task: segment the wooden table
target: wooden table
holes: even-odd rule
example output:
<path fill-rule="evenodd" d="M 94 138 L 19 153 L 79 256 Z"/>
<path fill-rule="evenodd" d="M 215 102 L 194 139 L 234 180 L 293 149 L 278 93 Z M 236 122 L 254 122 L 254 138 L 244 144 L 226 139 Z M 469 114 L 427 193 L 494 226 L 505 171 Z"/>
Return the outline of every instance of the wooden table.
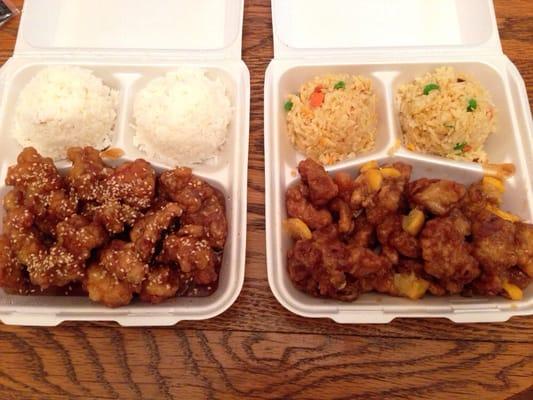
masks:
<path fill-rule="evenodd" d="M 0 399 L 59 399 L 82 398 L 109 399 L 277 398 L 317 399 L 321 398 L 352 399 L 418 398 L 423 399 L 533 399 L 533 318 L 514 318 L 505 323 L 456 325 L 446 320 L 400 319 L 386 325 L 338 325 L 329 320 L 304 319 L 288 312 L 274 299 L 267 283 L 265 257 L 263 122 L 263 91 L 264 71 L 273 54 L 269 0 L 246 0 L 243 56 L 251 71 L 252 96 L 249 181 L 248 245 L 246 279 L 242 293 L 232 308 L 221 316 L 205 322 L 184 322 L 169 328 L 121 328 L 112 323 L 66 323 L 54 328 L 32 328 L 0 325 Z M 495 0 L 503 49 L 516 64 L 526 80 L 530 100 L 533 95 L 533 7 L 530 0 Z M 0 57 L 3 61 L 10 56 L 15 42 L 18 20 L 13 20 L 0 30 Z"/>

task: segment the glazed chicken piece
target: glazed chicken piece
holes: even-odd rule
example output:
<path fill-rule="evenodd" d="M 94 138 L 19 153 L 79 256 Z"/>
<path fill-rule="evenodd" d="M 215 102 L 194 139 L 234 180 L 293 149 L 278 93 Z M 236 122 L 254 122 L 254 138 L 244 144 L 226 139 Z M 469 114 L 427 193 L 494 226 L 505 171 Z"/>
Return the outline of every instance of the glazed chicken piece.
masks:
<path fill-rule="evenodd" d="M 533 225 L 524 223 L 516 223 L 516 242 L 517 264 L 529 277 L 533 278 Z"/>
<path fill-rule="evenodd" d="M 390 270 L 391 264 L 389 260 L 385 257 L 377 254 L 370 249 L 359 247 L 352 247 L 350 249 L 348 261 L 351 266 L 350 270 L 348 271 L 353 277 L 360 278 L 367 277 L 371 275 L 379 275 Z"/>
<path fill-rule="evenodd" d="M 389 215 L 398 213 L 401 210 L 403 201 L 403 190 L 393 183 L 383 185 L 380 191 L 376 194 L 365 208 L 365 210 L 368 221 L 374 225 L 378 225 L 380 223 Z"/>
<path fill-rule="evenodd" d="M 35 254 L 27 266 L 28 273 L 32 284 L 40 286 L 43 290 L 56 286 L 61 287 L 73 282 L 82 281 L 85 274 L 85 262 L 76 258 L 63 247 L 55 245 L 49 249 L 46 253 Z"/>
<path fill-rule="evenodd" d="M 460 204 L 460 208 L 464 215 L 471 220 L 475 219 L 478 213 L 485 210 L 488 204 L 498 204 L 493 202 L 494 199 L 491 200 L 487 195 L 483 189 L 481 182 L 471 184 L 468 188 L 465 196 L 462 200 Z"/>
<path fill-rule="evenodd" d="M 43 210 L 40 208 L 45 205 L 43 197 L 47 197 L 51 192 L 64 189 L 65 185 L 63 180 L 59 174 L 51 158 L 44 158 L 32 147 L 27 147 L 21 152 L 17 158 L 17 164 L 9 167 L 6 179 L 6 184 L 14 187 L 22 192 L 26 201 L 25 205 L 30 208 L 33 206 L 32 212 L 38 213 Z"/>
<path fill-rule="evenodd" d="M 310 229 L 319 229 L 332 223 L 332 216 L 328 210 L 315 207 L 309 200 L 309 188 L 303 182 L 299 182 L 287 190 L 286 197 L 286 203 L 287 213 L 289 217 L 299 218 L 307 224 Z"/>
<path fill-rule="evenodd" d="M 99 302 L 109 307 L 118 307 L 126 305 L 130 303 L 133 297 L 133 291 L 131 285 L 125 280 L 119 280 L 114 274 L 110 272 L 102 265 L 94 263 L 89 266 L 86 275 L 86 279 L 84 282 L 84 287 L 87 292 L 90 299 L 95 302 Z"/>
<path fill-rule="evenodd" d="M 3 227 L 4 233 L 10 241 L 12 250 L 18 262 L 26 266 L 30 264 L 35 257 L 41 257 L 46 252 L 46 248 L 42 242 L 39 232 L 33 226 L 35 219 L 34 215 L 24 207 L 18 206 L 10 209 L 5 215 L 3 221 Z"/>
<path fill-rule="evenodd" d="M 204 227 L 203 231 L 204 235 L 200 237 L 204 239 L 215 249 L 222 250 L 225 244 L 228 230 L 228 225 L 225 213 L 225 204 L 223 195 L 213 188 L 213 194 L 203 200 L 201 207 L 195 213 L 185 213 L 180 221 L 183 225 L 200 226 Z M 197 227 L 197 232 L 199 231 Z"/>
<path fill-rule="evenodd" d="M 9 293 L 18 294 L 25 294 L 28 290 L 28 279 L 24 269 L 24 266 L 18 262 L 11 246 L 9 239 L 6 235 L 0 235 L 0 286 Z"/>
<path fill-rule="evenodd" d="M 167 299 L 175 296 L 180 286 L 180 279 L 177 270 L 167 265 L 160 264 L 153 267 L 150 270 L 145 281 L 144 281 L 140 295 L 141 301 L 149 302 L 153 304 L 157 304 Z"/>
<path fill-rule="evenodd" d="M 108 178 L 102 184 L 103 199 L 113 199 L 125 204 L 138 210 L 143 210 L 149 208 L 152 204 L 155 197 L 156 175 L 154 170 L 149 163 L 142 159 L 138 159 L 132 162 L 127 162 L 116 168 Z"/>
<path fill-rule="evenodd" d="M 389 215 L 399 213 L 404 207 L 406 202 L 403 194 L 406 185 L 410 177 L 412 168 L 409 165 L 399 162 L 384 167 L 393 168 L 399 172 L 400 176 L 387 176 L 383 177 L 383 181 L 379 190 L 374 194 L 363 201 L 362 206 L 365 207 L 366 215 L 369 222 L 374 225 L 379 225 Z M 358 179 L 364 175 L 359 175 Z"/>
<path fill-rule="evenodd" d="M 339 198 L 334 198 L 329 205 L 329 209 L 337 214 L 338 218 L 337 221 L 338 229 L 341 234 L 348 234 L 353 231 L 354 227 L 353 214 L 348 204 Z"/>
<path fill-rule="evenodd" d="M 187 224 L 182 226 L 181 226 L 177 233 L 178 236 L 189 236 L 196 239 L 201 239 L 206 237 L 206 234 L 205 227 L 202 225 Z"/>
<path fill-rule="evenodd" d="M 26 264 L 30 279 L 32 283 L 44 289 L 54 286 L 61 287 L 73 282 L 80 281 L 85 277 L 85 262 L 90 256 L 92 250 L 104 243 L 107 237 L 105 232 L 100 225 L 78 215 L 74 215 L 57 224 L 57 241 L 48 251 L 42 242 L 35 242 L 38 251 L 33 250 L 29 256 Z M 33 240 L 30 235 L 28 240 Z"/>
<path fill-rule="evenodd" d="M 54 234 L 54 227 L 58 222 L 76 212 L 77 201 L 67 193 L 64 179 L 60 176 L 51 158 L 43 158 L 33 147 L 27 147 L 19 154 L 16 165 L 9 167 L 5 183 L 14 187 L 22 198 L 18 200 L 35 216 L 37 225 L 47 233 Z"/>
<path fill-rule="evenodd" d="M 180 236 L 176 234 L 171 234 L 164 240 L 161 254 L 158 259 L 165 264 L 172 263 L 176 263 L 181 271 L 187 276 L 191 276 L 196 284 L 203 285 L 207 285 L 216 281 L 218 277 L 217 270 L 219 265 L 219 261 L 217 256 L 209 245 L 206 240 L 201 240 L 188 236 Z"/>
<path fill-rule="evenodd" d="M 47 199 L 47 212 L 43 215 L 36 215 L 35 222 L 36 227 L 42 232 L 53 236 L 57 236 L 56 228 L 57 224 L 76 213 L 77 205 L 77 200 L 74 195 L 68 194 L 63 190 L 51 192 Z"/>
<path fill-rule="evenodd" d="M 161 197 L 166 198 L 178 204 L 184 211 L 187 214 L 195 213 L 199 211 L 204 201 L 216 195 L 214 189 L 208 184 L 202 180 L 194 176 L 190 168 L 182 167 L 172 170 L 163 172 L 159 178 L 160 186 L 159 190 Z"/>
<path fill-rule="evenodd" d="M 89 220 L 82 216 L 75 214 L 61 222 L 57 226 L 57 245 L 62 247 L 77 259 L 84 261 L 89 258 L 92 250 L 102 245 L 107 239 L 107 235 L 104 229 L 99 223 Z"/>
<path fill-rule="evenodd" d="M 425 276 L 424 265 L 417 260 L 406 258 L 401 258 L 398 263 L 395 267 L 395 270 L 400 273 L 412 273 L 418 276 Z"/>
<path fill-rule="evenodd" d="M 182 208 L 176 203 L 167 203 L 161 210 L 155 211 L 150 211 L 134 225 L 130 233 L 130 237 L 135 246 L 135 250 L 139 253 L 141 260 L 148 262 L 155 252 L 156 245 L 162 238 L 163 232 L 171 227 L 175 220 L 181 216 L 183 212 Z"/>
<path fill-rule="evenodd" d="M 67 150 L 67 158 L 72 161 L 72 165 L 68 173 L 66 178 L 70 186 L 74 191 L 80 200 L 89 201 L 102 201 L 102 190 L 101 183 L 111 175 L 113 169 L 105 165 L 100 156 L 100 152 L 92 147 L 74 147 Z"/>
<path fill-rule="evenodd" d="M 108 232 L 112 234 L 117 234 L 123 232 L 127 226 L 133 226 L 143 214 L 140 210 L 134 208 L 127 204 L 124 204 L 117 200 L 112 199 L 101 204 L 95 203 L 87 203 L 83 211 L 83 215 L 98 222 L 103 225 Z"/>
<path fill-rule="evenodd" d="M 347 238 L 347 242 L 350 247 L 363 247 L 368 248 L 372 247 L 375 243 L 375 229 L 373 225 L 369 223 L 364 213 L 361 213 L 358 217 L 354 219 L 354 226 L 352 234 Z"/>
<path fill-rule="evenodd" d="M 148 265 L 142 262 L 132 243 L 128 243 L 120 240 L 113 240 L 108 246 L 101 251 L 98 263 L 94 263 L 88 268 L 85 281 L 84 286 L 91 300 L 101 303 L 109 307 L 117 307 L 129 304 L 133 297 L 134 293 L 140 293 L 148 272 Z"/>
<path fill-rule="evenodd" d="M 325 206 L 329 201 L 337 196 L 339 189 L 333 180 L 321 165 L 311 159 L 306 159 L 299 163 L 298 168 L 302 181 L 308 185 L 309 191 L 309 198 L 312 204 L 316 207 Z"/>
<path fill-rule="evenodd" d="M 388 248 L 389 253 L 391 248 L 396 251 L 404 257 L 415 258 L 419 257 L 420 250 L 417 238 L 404 231 L 402 228 L 402 216 L 396 214 L 388 215 L 383 222 L 376 227 L 378 241 L 382 244 L 383 249 Z M 396 257 L 394 257 L 392 261 L 396 261 Z"/>
<path fill-rule="evenodd" d="M 479 265 L 477 261 L 471 254 L 471 249 L 464 236 L 455 226 L 453 220 L 447 217 L 438 217 L 427 222 L 420 236 L 420 242 L 424 264 L 424 269 L 426 273 L 435 278 L 451 293 L 460 293 L 465 285 L 473 281 L 480 273 Z"/>
<path fill-rule="evenodd" d="M 349 252 L 346 246 L 338 240 L 338 231 L 334 225 L 329 225 L 314 232 L 311 241 L 298 241 L 296 244 L 301 246 L 294 247 L 294 255 L 289 250 L 289 259 L 288 261 L 289 273 L 291 273 L 291 269 L 308 279 L 304 286 L 311 294 L 336 298 L 340 298 L 353 299 L 359 296 L 360 290 L 357 285 L 349 285 L 346 279 L 345 270 L 349 269 L 348 258 Z"/>
<path fill-rule="evenodd" d="M 190 168 L 183 167 L 162 173 L 159 179 L 159 195 L 153 208 L 156 209 L 163 207 L 168 201 L 174 202 L 183 209 L 183 213 L 181 223 L 185 225 L 203 225 L 204 238 L 210 242 L 213 247 L 220 249 L 224 247 L 227 234 L 227 221 L 225 213 L 225 199 L 223 194 L 219 191 L 211 186 L 206 182 L 194 176 Z"/>
<path fill-rule="evenodd" d="M 3 206 L 7 213 L 8 212 L 18 208 L 23 207 L 24 197 L 22 191 L 15 189 L 14 189 L 6 193 L 6 194 L 3 199 Z"/>
<path fill-rule="evenodd" d="M 473 249 L 473 254 L 479 262 L 482 268 L 495 274 L 500 275 L 501 271 L 516 265 L 518 260 L 515 241 L 516 227 L 513 223 L 505 220 L 486 210 L 483 210 L 477 214 L 476 218 L 472 222 Z"/>
<path fill-rule="evenodd" d="M 471 291 L 476 294 L 480 295 L 489 296 L 496 296 L 500 294 L 503 290 L 502 284 L 503 282 L 500 276 L 491 272 L 483 272 L 471 285 Z"/>
<path fill-rule="evenodd" d="M 113 240 L 108 246 L 101 251 L 99 264 L 103 266 L 106 270 L 116 277 L 120 281 L 124 281 L 129 284 L 133 292 L 139 292 L 148 272 L 148 265 L 142 261 L 139 255 L 135 250 L 133 243 L 129 243 L 119 240 Z"/>
<path fill-rule="evenodd" d="M 102 224 L 110 234 L 116 234 L 124 231 L 127 226 L 132 226 L 141 215 L 141 211 L 149 207 L 152 203 L 155 191 L 155 173 L 149 164 L 142 160 L 126 163 L 114 170 L 104 164 L 98 151 L 91 147 L 69 149 L 68 156 L 73 163 L 68 175 L 67 180 L 78 197 L 85 202 L 83 209 L 83 215 Z"/>
<path fill-rule="evenodd" d="M 452 208 L 456 207 L 466 194 L 466 190 L 464 186 L 452 181 L 435 179 L 429 179 L 423 178 L 418 180 L 414 181 L 409 184 L 407 189 L 409 201 L 414 205 L 435 215 L 440 216 L 448 214 Z"/>
<path fill-rule="evenodd" d="M 349 204 L 351 199 L 352 194 L 355 188 L 355 182 L 349 174 L 345 172 L 337 172 L 333 178 L 334 183 L 338 186 L 338 197 L 346 203 Z"/>
<path fill-rule="evenodd" d="M 449 218 L 453 224 L 456 230 L 466 237 L 471 235 L 472 229 L 472 224 L 470 220 L 463 213 L 459 208 L 455 208 L 450 211 Z"/>
<path fill-rule="evenodd" d="M 378 255 L 369 249 L 361 247 L 347 246 L 338 239 L 338 231 L 334 225 L 329 225 L 321 229 L 313 232 L 313 238 L 309 240 L 298 240 L 288 254 L 288 271 L 291 278 L 299 288 L 315 296 L 326 296 L 345 301 L 350 301 L 358 297 L 362 290 L 359 279 L 364 278 L 370 280 L 386 274 L 390 270 L 391 264 L 386 258 Z"/>
<path fill-rule="evenodd" d="M 361 174 L 355 178 L 352 184 L 352 192 L 350 193 L 349 202 L 351 209 L 357 212 L 362 211 L 366 207 L 372 204 L 376 192 L 372 191 L 365 178 L 365 175 Z M 343 186 L 343 194 L 347 188 Z M 348 182 L 343 182 L 344 185 Z"/>
<path fill-rule="evenodd" d="M 301 240 L 297 241 L 287 254 L 287 269 L 292 282 L 300 289 L 314 296 L 323 296 L 346 301 L 350 301 L 356 299 L 360 293 L 360 289 L 356 281 L 348 282 L 347 283 L 345 273 L 338 267 L 339 261 L 347 260 L 347 249 L 338 241 L 333 237 L 329 240 L 321 239 L 322 245 L 318 244 L 315 240 Z M 326 254 L 326 260 L 323 256 L 324 245 L 329 246 L 329 254 Z M 331 225 L 323 229 L 327 230 L 335 227 Z M 337 257 L 333 256 L 337 253 Z"/>

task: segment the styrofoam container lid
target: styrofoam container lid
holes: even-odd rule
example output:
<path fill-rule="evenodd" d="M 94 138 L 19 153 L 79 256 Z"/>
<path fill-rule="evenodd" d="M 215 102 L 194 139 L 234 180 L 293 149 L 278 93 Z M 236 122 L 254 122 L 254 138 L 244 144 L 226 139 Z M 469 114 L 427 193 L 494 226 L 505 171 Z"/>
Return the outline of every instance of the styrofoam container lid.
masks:
<path fill-rule="evenodd" d="M 492 0 L 293 0 L 272 0 L 272 5 L 275 58 L 290 58 L 322 55 L 365 54 L 386 54 L 390 57 L 394 52 L 401 53 L 408 51 L 414 52 L 441 51 L 463 48 L 483 52 L 501 52 L 501 48 Z"/>
<path fill-rule="evenodd" d="M 15 51 L 16 54 L 55 53 L 79 53 L 129 54 L 158 53 L 191 58 L 196 54 L 202 58 L 218 58 L 241 59 L 242 22 L 244 0 L 89 0 L 25 0 Z"/>

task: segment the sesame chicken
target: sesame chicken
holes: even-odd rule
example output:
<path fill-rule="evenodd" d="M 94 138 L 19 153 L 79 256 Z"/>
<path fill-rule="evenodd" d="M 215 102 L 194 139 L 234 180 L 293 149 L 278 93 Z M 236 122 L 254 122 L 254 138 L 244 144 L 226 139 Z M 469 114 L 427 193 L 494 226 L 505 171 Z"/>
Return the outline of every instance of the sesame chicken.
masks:
<path fill-rule="evenodd" d="M 120 240 L 113 240 L 109 245 L 102 250 L 100 256 L 100 264 L 104 266 L 108 271 L 122 281 L 126 281 L 132 286 L 132 290 L 136 292 L 140 292 L 141 284 L 145 280 L 149 266 L 141 260 L 140 256 L 135 250 L 133 243 Z"/>
<path fill-rule="evenodd" d="M 9 168 L 6 181 L 12 188 L 4 197 L 3 231 L 0 235 L 0 285 L 7 293 L 30 295 L 34 293 L 53 295 L 74 295 L 87 294 L 91 300 L 112 307 L 124 306 L 137 299 L 152 303 L 158 303 L 175 296 L 208 296 L 218 287 L 218 277 L 228 229 L 224 194 L 193 174 L 189 168 L 178 168 L 164 172 L 159 177 L 148 162 L 140 159 L 113 167 L 105 164 L 96 148 L 70 148 L 67 153 L 73 166 L 62 177 L 50 158 L 41 157 L 34 148 L 25 148 L 17 159 L 17 165 Z"/>
<path fill-rule="evenodd" d="M 173 262 L 177 264 L 182 272 L 189 276 L 192 276 L 195 283 L 205 285 L 216 281 L 218 277 L 217 270 L 219 262 L 215 253 L 206 240 L 201 240 L 188 236 L 169 235 L 163 242 L 163 248 L 159 260 L 166 263 Z"/>
<path fill-rule="evenodd" d="M 150 269 L 146 279 L 143 284 L 140 296 L 141 301 L 157 304 L 167 299 L 175 296 L 180 286 L 180 279 L 177 270 L 168 265 L 164 265 L 156 265 Z"/>
<path fill-rule="evenodd" d="M 88 293 L 89 298 L 95 302 L 99 302 L 107 306 L 112 308 L 124 306 L 130 303 L 133 297 L 133 291 L 130 284 L 124 280 L 120 280 L 103 266 L 95 263 L 88 267 L 86 280 L 84 286 Z"/>
<path fill-rule="evenodd" d="M 134 225 L 130 233 L 130 238 L 134 245 L 142 260 L 147 261 L 154 255 L 157 243 L 161 240 L 163 231 L 169 229 L 175 220 L 181 216 L 184 211 L 175 203 L 167 203 L 161 210 L 149 212 Z"/>

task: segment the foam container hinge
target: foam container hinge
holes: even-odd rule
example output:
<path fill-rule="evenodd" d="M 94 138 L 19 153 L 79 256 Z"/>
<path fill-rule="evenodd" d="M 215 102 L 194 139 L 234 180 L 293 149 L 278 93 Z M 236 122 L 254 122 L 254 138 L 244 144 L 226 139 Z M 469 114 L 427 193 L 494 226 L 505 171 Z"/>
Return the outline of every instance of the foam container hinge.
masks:
<path fill-rule="evenodd" d="M 112 146 L 124 150 L 125 154 L 113 164 L 144 157 L 159 171 L 175 167 L 149 158 L 133 145 L 133 102 L 136 94 L 152 79 L 181 67 L 202 68 L 211 76 L 220 78 L 226 85 L 234 110 L 228 133 L 228 139 L 217 156 L 202 164 L 192 165 L 193 173 L 219 189 L 225 194 L 229 230 L 220 272 L 218 289 L 209 297 L 178 297 L 154 306 L 138 301 L 114 310 L 92 302 L 86 297 L 40 296 L 25 296 L 9 295 L 0 290 L 0 320 L 8 324 L 31 325 L 56 325 L 66 320 L 97 321 L 115 321 L 124 326 L 146 326 L 171 325 L 183 320 L 200 320 L 214 317 L 229 308 L 239 295 L 244 279 L 246 246 L 247 174 L 250 89 L 249 71 L 240 56 L 243 2 L 228 0 L 222 2 L 227 15 L 212 15 L 211 19 L 224 18 L 221 29 L 239 32 L 236 37 L 232 32 L 227 42 L 210 45 L 209 41 L 221 39 L 211 34 L 204 34 L 195 45 L 202 50 L 183 48 L 191 42 L 165 42 L 169 49 L 154 50 L 161 35 L 154 34 L 156 42 L 143 42 L 144 50 L 131 50 L 131 42 L 124 43 L 110 40 L 121 49 L 104 49 L 100 52 L 83 48 L 56 48 L 57 43 L 45 42 L 52 46 L 42 53 L 42 48 L 27 46 L 26 39 L 36 36 L 25 31 L 25 22 L 32 22 L 43 6 L 55 5 L 55 25 L 44 27 L 50 41 L 61 41 L 48 30 L 61 27 L 67 33 L 72 21 L 62 19 L 59 9 L 72 6 L 73 1 L 90 12 L 101 0 L 54 0 L 48 4 L 38 0 L 27 0 L 24 6 L 29 7 L 22 21 L 17 44 L 21 49 L 0 69 L 0 195 L 4 195 L 9 189 L 4 183 L 8 167 L 16 162 L 16 158 L 22 149 L 10 135 L 17 97 L 20 91 L 40 69 L 53 65 L 74 65 L 90 69 L 107 85 L 119 91 L 119 102 Z M 219 0 L 206 0 L 193 4 L 183 0 L 162 0 L 174 13 L 183 10 L 198 17 L 196 7 L 219 10 Z M 106 1 L 107 10 L 116 14 L 112 19 L 124 18 L 123 11 L 135 7 L 131 0 L 118 0 L 110 10 Z M 60 171 L 65 171 L 69 163 L 61 160 L 57 164 Z M 213 22 L 203 16 L 199 16 L 206 28 Z M 132 0 L 136 4 L 146 8 L 146 1 Z M 104 37 L 97 37 L 97 43 L 107 43 Z M 168 22 L 170 30 L 176 23 L 175 19 Z M 160 14 L 169 11 L 162 7 Z M 89 48 L 91 43 L 82 41 Z M 126 25 L 120 29 L 132 29 Z M 0 219 L 5 215 L 1 209 Z M 69 38 L 64 43 L 71 45 Z M 237 24 L 229 27 L 223 24 Z"/>
<path fill-rule="evenodd" d="M 413 34 L 424 38 L 421 43 L 401 33 L 394 38 L 396 49 L 386 48 L 388 39 L 394 32 L 354 17 L 355 10 L 364 0 L 349 3 L 343 0 L 328 1 L 328 7 L 343 9 L 348 16 L 335 25 L 326 23 L 317 29 L 347 32 L 348 26 L 363 23 L 370 30 L 363 36 L 357 32 L 348 37 L 328 33 L 329 39 L 321 39 L 319 50 L 306 41 L 302 30 L 308 29 L 311 40 L 319 40 L 320 32 L 314 32 L 316 14 L 297 15 L 296 0 L 288 6 L 280 0 L 273 0 L 275 58 L 268 67 L 265 82 L 265 148 L 267 259 L 269 284 L 278 301 L 290 311 L 305 317 L 330 318 L 341 323 L 386 323 L 398 317 L 432 317 L 447 318 L 456 322 L 481 322 L 504 321 L 513 316 L 533 314 L 533 285 L 528 286 L 521 301 L 511 301 L 503 298 L 465 297 L 427 297 L 416 301 L 373 293 L 364 295 L 350 303 L 312 297 L 293 287 L 286 270 L 286 254 L 293 241 L 281 226 L 286 217 L 285 190 L 298 180 L 297 165 L 305 157 L 290 144 L 286 130 L 286 114 L 283 105 L 288 94 L 298 92 L 301 85 L 316 76 L 328 73 L 346 73 L 371 77 L 377 95 L 379 119 L 376 144 L 373 151 L 328 167 L 328 172 L 344 171 L 356 175 L 360 166 L 371 159 L 381 163 L 393 160 L 403 161 L 413 166 L 413 180 L 422 177 L 451 179 L 468 185 L 483 177 L 483 167 L 476 163 L 450 160 L 439 157 L 414 153 L 401 146 L 392 152 L 401 136 L 395 94 L 398 87 L 439 66 L 448 65 L 473 76 L 488 89 L 498 110 L 498 129 L 488 140 L 485 147 L 490 163 L 515 163 L 517 173 L 506 181 L 506 191 L 502 208 L 520 216 L 524 220 L 533 222 L 533 133 L 530 109 L 524 82 L 516 68 L 499 49 L 492 4 L 485 0 L 462 2 L 458 0 L 402 0 L 395 3 L 397 8 L 390 15 L 401 19 L 406 7 L 427 7 L 430 3 L 443 9 L 456 11 L 457 27 L 462 28 L 475 15 L 487 15 L 486 23 L 471 21 L 470 30 L 460 31 L 464 36 L 435 36 L 430 43 L 422 28 Z M 363 47 L 367 37 L 373 38 L 375 47 Z M 375 0 L 374 7 L 391 5 L 385 0 Z M 322 10 L 320 3 L 310 0 L 310 8 Z M 284 20 L 291 21 L 291 26 L 284 25 Z M 453 41 L 462 41 L 462 47 Z"/>

